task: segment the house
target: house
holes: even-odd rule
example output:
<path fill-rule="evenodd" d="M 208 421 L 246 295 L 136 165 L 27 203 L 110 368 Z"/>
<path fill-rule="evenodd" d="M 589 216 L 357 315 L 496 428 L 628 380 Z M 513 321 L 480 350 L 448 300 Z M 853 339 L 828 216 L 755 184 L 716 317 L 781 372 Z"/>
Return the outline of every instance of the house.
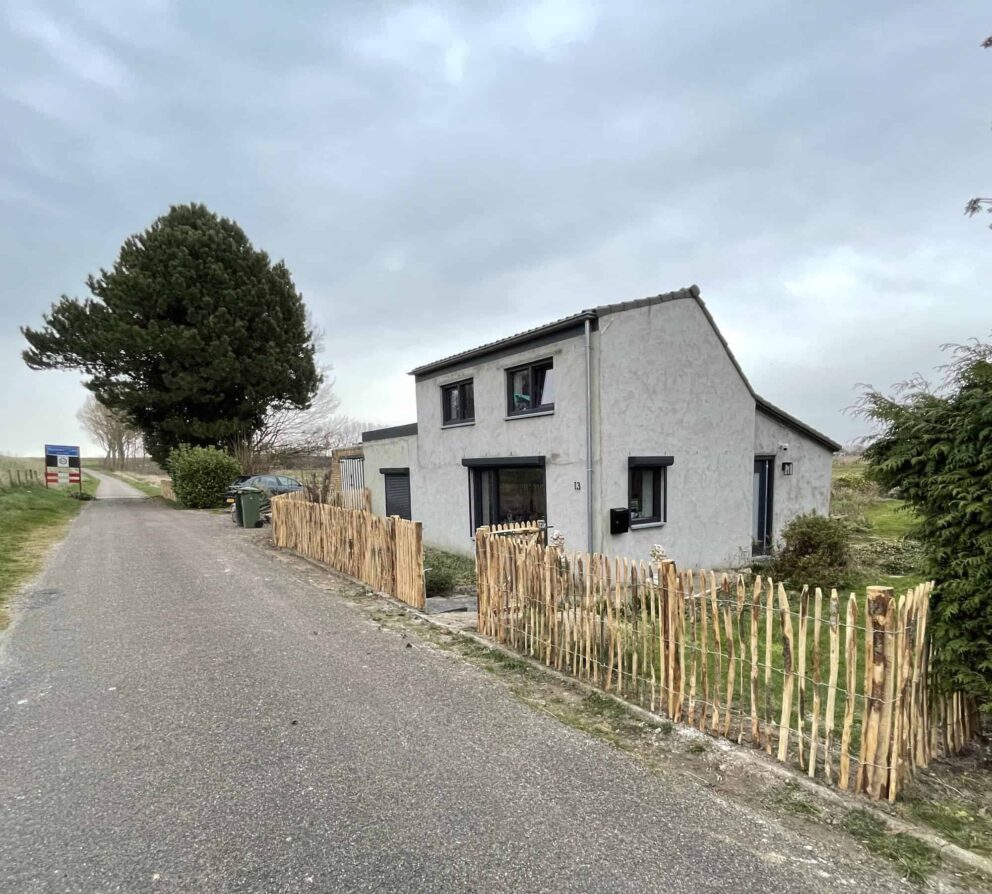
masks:
<path fill-rule="evenodd" d="M 654 297 L 599 307 L 415 368 L 417 423 L 364 433 L 365 472 L 374 512 L 422 520 L 425 543 L 464 553 L 473 551 L 473 530 L 482 525 L 537 519 L 565 535 L 567 548 L 646 558 L 656 542 L 683 567 L 721 567 L 768 551 L 792 516 L 812 511 L 828 513 L 832 456 L 841 445 L 755 394 L 703 302 L 697 286 Z"/>

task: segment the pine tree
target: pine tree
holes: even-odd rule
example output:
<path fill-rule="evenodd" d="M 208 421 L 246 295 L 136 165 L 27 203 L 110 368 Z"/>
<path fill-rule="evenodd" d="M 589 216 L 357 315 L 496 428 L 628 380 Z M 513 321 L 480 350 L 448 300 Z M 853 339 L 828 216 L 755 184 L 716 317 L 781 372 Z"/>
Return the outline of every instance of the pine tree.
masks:
<path fill-rule="evenodd" d="M 932 620 L 936 679 L 946 687 L 967 691 L 992 712 L 992 479 L 992 345 L 977 343 L 957 348 L 942 389 L 934 390 L 921 380 L 911 381 L 894 398 L 871 390 L 863 398 L 862 411 L 881 425 L 881 434 L 865 451 L 870 476 L 885 488 L 896 488 L 921 519 L 915 534 L 923 544 L 928 564 L 927 573 L 936 580 Z"/>
<path fill-rule="evenodd" d="M 21 328 L 30 346 L 22 355 L 32 369 L 77 369 L 89 377 L 85 384 L 106 407 L 122 412 L 143 432 L 149 453 L 160 464 L 178 444 L 228 447 L 255 431 L 272 408 L 307 408 L 321 381 L 314 361 L 315 347 L 304 304 L 283 262 L 272 264 L 267 254 L 254 248 L 241 227 L 197 204 L 174 206 L 142 233 L 127 238 L 112 269 L 86 279 L 92 297 L 82 300 L 63 296 L 44 317 L 43 329 Z"/>

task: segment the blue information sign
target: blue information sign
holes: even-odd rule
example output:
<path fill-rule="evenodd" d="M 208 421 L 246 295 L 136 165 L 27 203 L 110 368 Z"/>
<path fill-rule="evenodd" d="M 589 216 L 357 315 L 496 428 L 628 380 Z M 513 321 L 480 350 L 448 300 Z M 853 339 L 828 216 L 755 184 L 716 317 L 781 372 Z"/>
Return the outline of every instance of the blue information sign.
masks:
<path fill-rule="evenodd" d="M 45 444 L 45 483 L 47 488 L 50 484 L 58 485 L 66 483 L 77 484 L 82 492 L 81 465 L 80 447 L 72 445 L 55 445 Z"/>

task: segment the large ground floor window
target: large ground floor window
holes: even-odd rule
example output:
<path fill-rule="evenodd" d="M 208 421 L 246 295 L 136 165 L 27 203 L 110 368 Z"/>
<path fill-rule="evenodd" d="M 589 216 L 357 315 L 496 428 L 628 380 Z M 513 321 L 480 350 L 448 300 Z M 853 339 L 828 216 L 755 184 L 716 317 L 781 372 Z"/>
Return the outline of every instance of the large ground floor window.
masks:
<path fill-rule="evenodd" d="M 546 485 L 543 458 L 531 458 L 533 465 L 481 465 L 479 460 L 464 460 L 469 467 L 472 533 L 480 526 L 540 520 L 546 520 Z"/>

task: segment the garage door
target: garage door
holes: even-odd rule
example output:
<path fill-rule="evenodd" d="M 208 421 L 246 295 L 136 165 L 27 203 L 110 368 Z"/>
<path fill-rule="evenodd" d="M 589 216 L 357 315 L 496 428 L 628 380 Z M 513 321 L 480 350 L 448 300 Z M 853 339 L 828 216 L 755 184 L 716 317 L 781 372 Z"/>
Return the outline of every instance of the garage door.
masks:
<path fill-rule="evenodd" d="M 395 515 L 405 519 L 411 519 L 410 477 L 408 470 L 391 470 L 384 473 L 385 489 L 386 516 L 391 516 Z"/>

